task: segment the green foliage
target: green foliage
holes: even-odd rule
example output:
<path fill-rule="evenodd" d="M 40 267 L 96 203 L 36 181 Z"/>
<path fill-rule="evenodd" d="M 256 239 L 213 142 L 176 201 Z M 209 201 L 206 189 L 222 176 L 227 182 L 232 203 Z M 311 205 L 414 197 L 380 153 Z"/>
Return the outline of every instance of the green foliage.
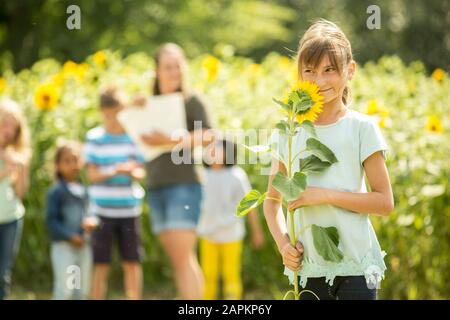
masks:
<path fill-rule="evenodd" d="M 293 177 L 286 177 L 283 173 L 279 171 L 274 177 L 272 183 L 275 189 L 280 192 L 284 200 L 291 201 L 297 199 L 300 193 L 304 191 L 306 187 L 306 182 L 307 178 L 305 174 L 301 172 L 295 172 Z"/>
<path fill-rule="evenodd" d="M 240 217 L 245 215 L 251 211 L 252 210 L 257 208 L 264 200 L 267 194 L 267 192 L 263 194 L 262 194 L 257 190 L 251 190 L 250 192 L 246 194 L 242 200 L 240 202 L 237 208 L 236 214 Z"/>
<path fill-rule="evenodd" d="M 329 227 L 325 228 L 312 224 L 311 228 L 313 239 L 314 246 L 319 255 L 321 255 L 325 261 L 337 262 L 341 261 L 343 257 L 343 253 L 338 249 L 339 240 L 339 236 L 337 228 L 333 227 Z"/>

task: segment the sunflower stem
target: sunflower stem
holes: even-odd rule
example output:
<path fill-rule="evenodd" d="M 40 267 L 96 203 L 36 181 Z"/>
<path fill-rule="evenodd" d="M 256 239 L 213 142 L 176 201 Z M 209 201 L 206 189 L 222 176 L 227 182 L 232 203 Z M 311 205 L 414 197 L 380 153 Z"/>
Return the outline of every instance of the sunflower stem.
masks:
<path fill-rule="evenodd" d="M 295 130 L 293 122 L 294 122 L 295 114 L 292 113 L 288 119 L 290 127 L 288 137 L 288 163 L 287 174 L 288 178 L 292 178 L 292 161 L 293 163 L 292 154 L 292 140 Z M 291 245 L 295 247 L 296 245 L 295 227 L 294 222 L 295 224 L 294 217 L 294 210 L 289 210 L 290 220 L 290 229 L 289 234 Z M 299 300 L 298 277 L 298 272 L 294 270 L 294 296 L 295 300 Z"/>

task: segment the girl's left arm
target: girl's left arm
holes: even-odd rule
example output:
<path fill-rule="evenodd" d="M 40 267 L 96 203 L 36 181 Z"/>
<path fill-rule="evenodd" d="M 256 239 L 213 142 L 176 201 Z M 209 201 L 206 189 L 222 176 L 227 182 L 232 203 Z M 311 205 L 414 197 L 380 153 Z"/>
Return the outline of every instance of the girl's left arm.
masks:
<path fill-rule="evenodd" d="M 18 198 L 23 199 L 28 189 L 29 182 L 28 175 L 28 166 L 25 161 L 20 161 L 14 165 L 15 169 L 14 170 L 13 185 L 15 193 Z"/>
<path fill-rule="evenodd" d="M 305 190 L 299 198 L 289 203 L 289 209 L 294 209 L 301 206 L 325 204 L 333 205 L 356 213 L 373 214 L 383 216 L 388 216 L 392 211 L 394 207 L 394 200 L 388 172 L 382 153 L 379 151 L 371 155 L 362 163 L 370 186 L 371 191 L 366 193 L 352 192 L 347 192 L 323 188 L 309 187 Z"/>

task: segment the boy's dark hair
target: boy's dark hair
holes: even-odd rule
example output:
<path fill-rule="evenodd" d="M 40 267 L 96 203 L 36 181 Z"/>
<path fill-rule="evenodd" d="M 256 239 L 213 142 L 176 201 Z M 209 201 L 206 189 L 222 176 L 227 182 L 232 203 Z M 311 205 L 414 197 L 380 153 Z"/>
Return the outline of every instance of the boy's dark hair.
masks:
<path fill-rule="evenodd" d="M 120 90 L 116 87 L 112 86 L 105 89 L 100 95 L 100 108 L 114 108 L 119 106 L 123 106 L 125 103 L 125 97 L 122 91 Z"/>
<path fill-rule="evenodd" d="M 233 142 L 229 140 L 223 139 L 219 139 L 213 142 L 214 145 L 221 145 L 224 151 L 224 156 L 223 163 L 225 167 L 231 167 L 237 164 L 237 145 Z M 203 164 L 204 166 L 209 168 L 211 164 L 205 163 L 207 162 L 203 160 Z"/>

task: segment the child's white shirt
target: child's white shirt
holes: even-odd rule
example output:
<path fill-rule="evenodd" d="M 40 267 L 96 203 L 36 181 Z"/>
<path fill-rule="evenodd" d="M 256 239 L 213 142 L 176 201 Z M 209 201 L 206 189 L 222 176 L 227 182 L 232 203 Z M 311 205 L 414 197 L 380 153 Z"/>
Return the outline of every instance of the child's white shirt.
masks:
<path fill-rule="evenodd" d="M 307 277 L 324 277 L 332 285 L 335 276 L 365 275 L 367 280 L 379 282 L 383 278 L 386 267 L 383 259 L 386 254 L 381 249 L 368 214 L 355 213 L 345 209 L 330 205 L 316 205 L 297 209 L 294 213 L 296 238 L 304 244 L 304 257 L 302 269 L 299 273 L 302 285 L 306 285 Z M 350 192 L 367 192 L 364 177 L 363 163 L 369 156 L 378 151 L 382 151 L 385 158 L 388 147 L 376 122 L 369 116 L 349 109 L 345 115 L 333 124 L 315 126 L 318 139 L 326 146 L 333 151 L 338 161 L 323 172 L 308 174 L 307 186 L 318 187 Z M 344 253 L 344 259 L 338 263 L 325 261 L 317 252 L 314 246 L 311 229 L 307 227 L 313 224 L 324 227 L 335 226 L 338 230 L 340 240 L 338 248 Z M 287 159 L 287 136 L 281 135 L 276 129 L 270 140 L 273 145 L 283 159 Z M 305 149 L 306 141 L 310 136 L 302 129 L 293 139 L 294 156 L 299 150 Z M 285 267 L 285 273 L 293 283 L 293 272 Z M 299 171 L 299 158 L 293 164 L 293 172 Z M 310 155 L 309 151 L 301 154 L 302 159 Z M 288 215 L 288 229 L 290 224 Z"/>

